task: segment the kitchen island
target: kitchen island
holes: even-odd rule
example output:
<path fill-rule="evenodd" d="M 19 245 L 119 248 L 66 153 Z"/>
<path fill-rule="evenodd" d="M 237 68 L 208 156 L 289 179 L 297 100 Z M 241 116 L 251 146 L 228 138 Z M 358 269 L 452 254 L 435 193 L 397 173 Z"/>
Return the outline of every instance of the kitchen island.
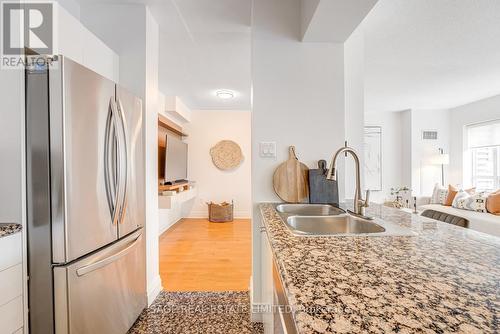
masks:
<path fill-rule="evenodd" d="M 423 332 L 428 333 L 460 332 L 465 333 L 494 333 L 499 331 L 500 305 L 500 238 L 495 237 L 383 206 L 372 204 L 366 213 L 411 229 L 415 236 L 295 236 L 285 225 L 275 210 L 275 204 L 266 203 L 260 205 L 263 222 L 276 268 L 284 289 L 284 294 L 290 307 L 295 329 L 299 333 L 386 333 L 390 332 L 407 333 Z"/>

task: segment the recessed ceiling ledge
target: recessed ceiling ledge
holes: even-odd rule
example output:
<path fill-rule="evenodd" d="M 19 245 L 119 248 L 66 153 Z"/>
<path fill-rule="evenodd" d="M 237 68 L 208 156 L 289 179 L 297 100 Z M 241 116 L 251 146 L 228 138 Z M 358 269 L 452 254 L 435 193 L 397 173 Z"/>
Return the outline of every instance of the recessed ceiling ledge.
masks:
<path fill-rule="evenodd" d="M 301 0 L 301 33 L 303 42 L 321 42 L 344 43 L 376 4 L 378 0 Z"/>

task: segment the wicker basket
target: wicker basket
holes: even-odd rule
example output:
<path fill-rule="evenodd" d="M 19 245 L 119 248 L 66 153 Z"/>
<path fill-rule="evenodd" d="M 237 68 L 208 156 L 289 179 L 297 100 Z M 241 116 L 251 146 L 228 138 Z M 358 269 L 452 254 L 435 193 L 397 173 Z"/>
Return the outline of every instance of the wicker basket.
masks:
<path fill-rule="evenodd" d="M 220 204 L 212 203 L 214 202 L 208 203 L 209 219 L 210 222 L 232 222 L 233 220 L 233 215 L 234 205 L 233 200 L 230 204 L 225 202 Z"/>

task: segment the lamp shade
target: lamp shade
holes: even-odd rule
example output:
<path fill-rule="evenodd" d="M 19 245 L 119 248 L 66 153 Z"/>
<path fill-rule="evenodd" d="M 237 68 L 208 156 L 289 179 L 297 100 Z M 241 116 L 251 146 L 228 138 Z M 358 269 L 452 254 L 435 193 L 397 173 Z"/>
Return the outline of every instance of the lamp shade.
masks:
<path fill-rule="evenodd" d="M 432 164 L 437 165 L 449 165 L 450 161 L 450 159 L 449 154 L 438 154 L 433 157 L 431 161 L 432 161 Z"/>

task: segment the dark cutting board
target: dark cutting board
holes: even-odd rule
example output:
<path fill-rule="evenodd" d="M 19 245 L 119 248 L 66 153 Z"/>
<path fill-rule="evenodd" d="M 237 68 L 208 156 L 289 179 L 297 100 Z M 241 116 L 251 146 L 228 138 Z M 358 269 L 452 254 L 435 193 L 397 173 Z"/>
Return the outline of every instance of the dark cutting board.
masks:
<path fill-rule="evenodd" d="M 338 192 L 338 185 L 337 181 L 327 180 L 326 176 L 327 174 L 326 161 L 321 159 L 318 163 L 318 169 L 309 169 L 309 197 L 310 203 L 317 204 L 332 204 L 339 205 Z"/>

